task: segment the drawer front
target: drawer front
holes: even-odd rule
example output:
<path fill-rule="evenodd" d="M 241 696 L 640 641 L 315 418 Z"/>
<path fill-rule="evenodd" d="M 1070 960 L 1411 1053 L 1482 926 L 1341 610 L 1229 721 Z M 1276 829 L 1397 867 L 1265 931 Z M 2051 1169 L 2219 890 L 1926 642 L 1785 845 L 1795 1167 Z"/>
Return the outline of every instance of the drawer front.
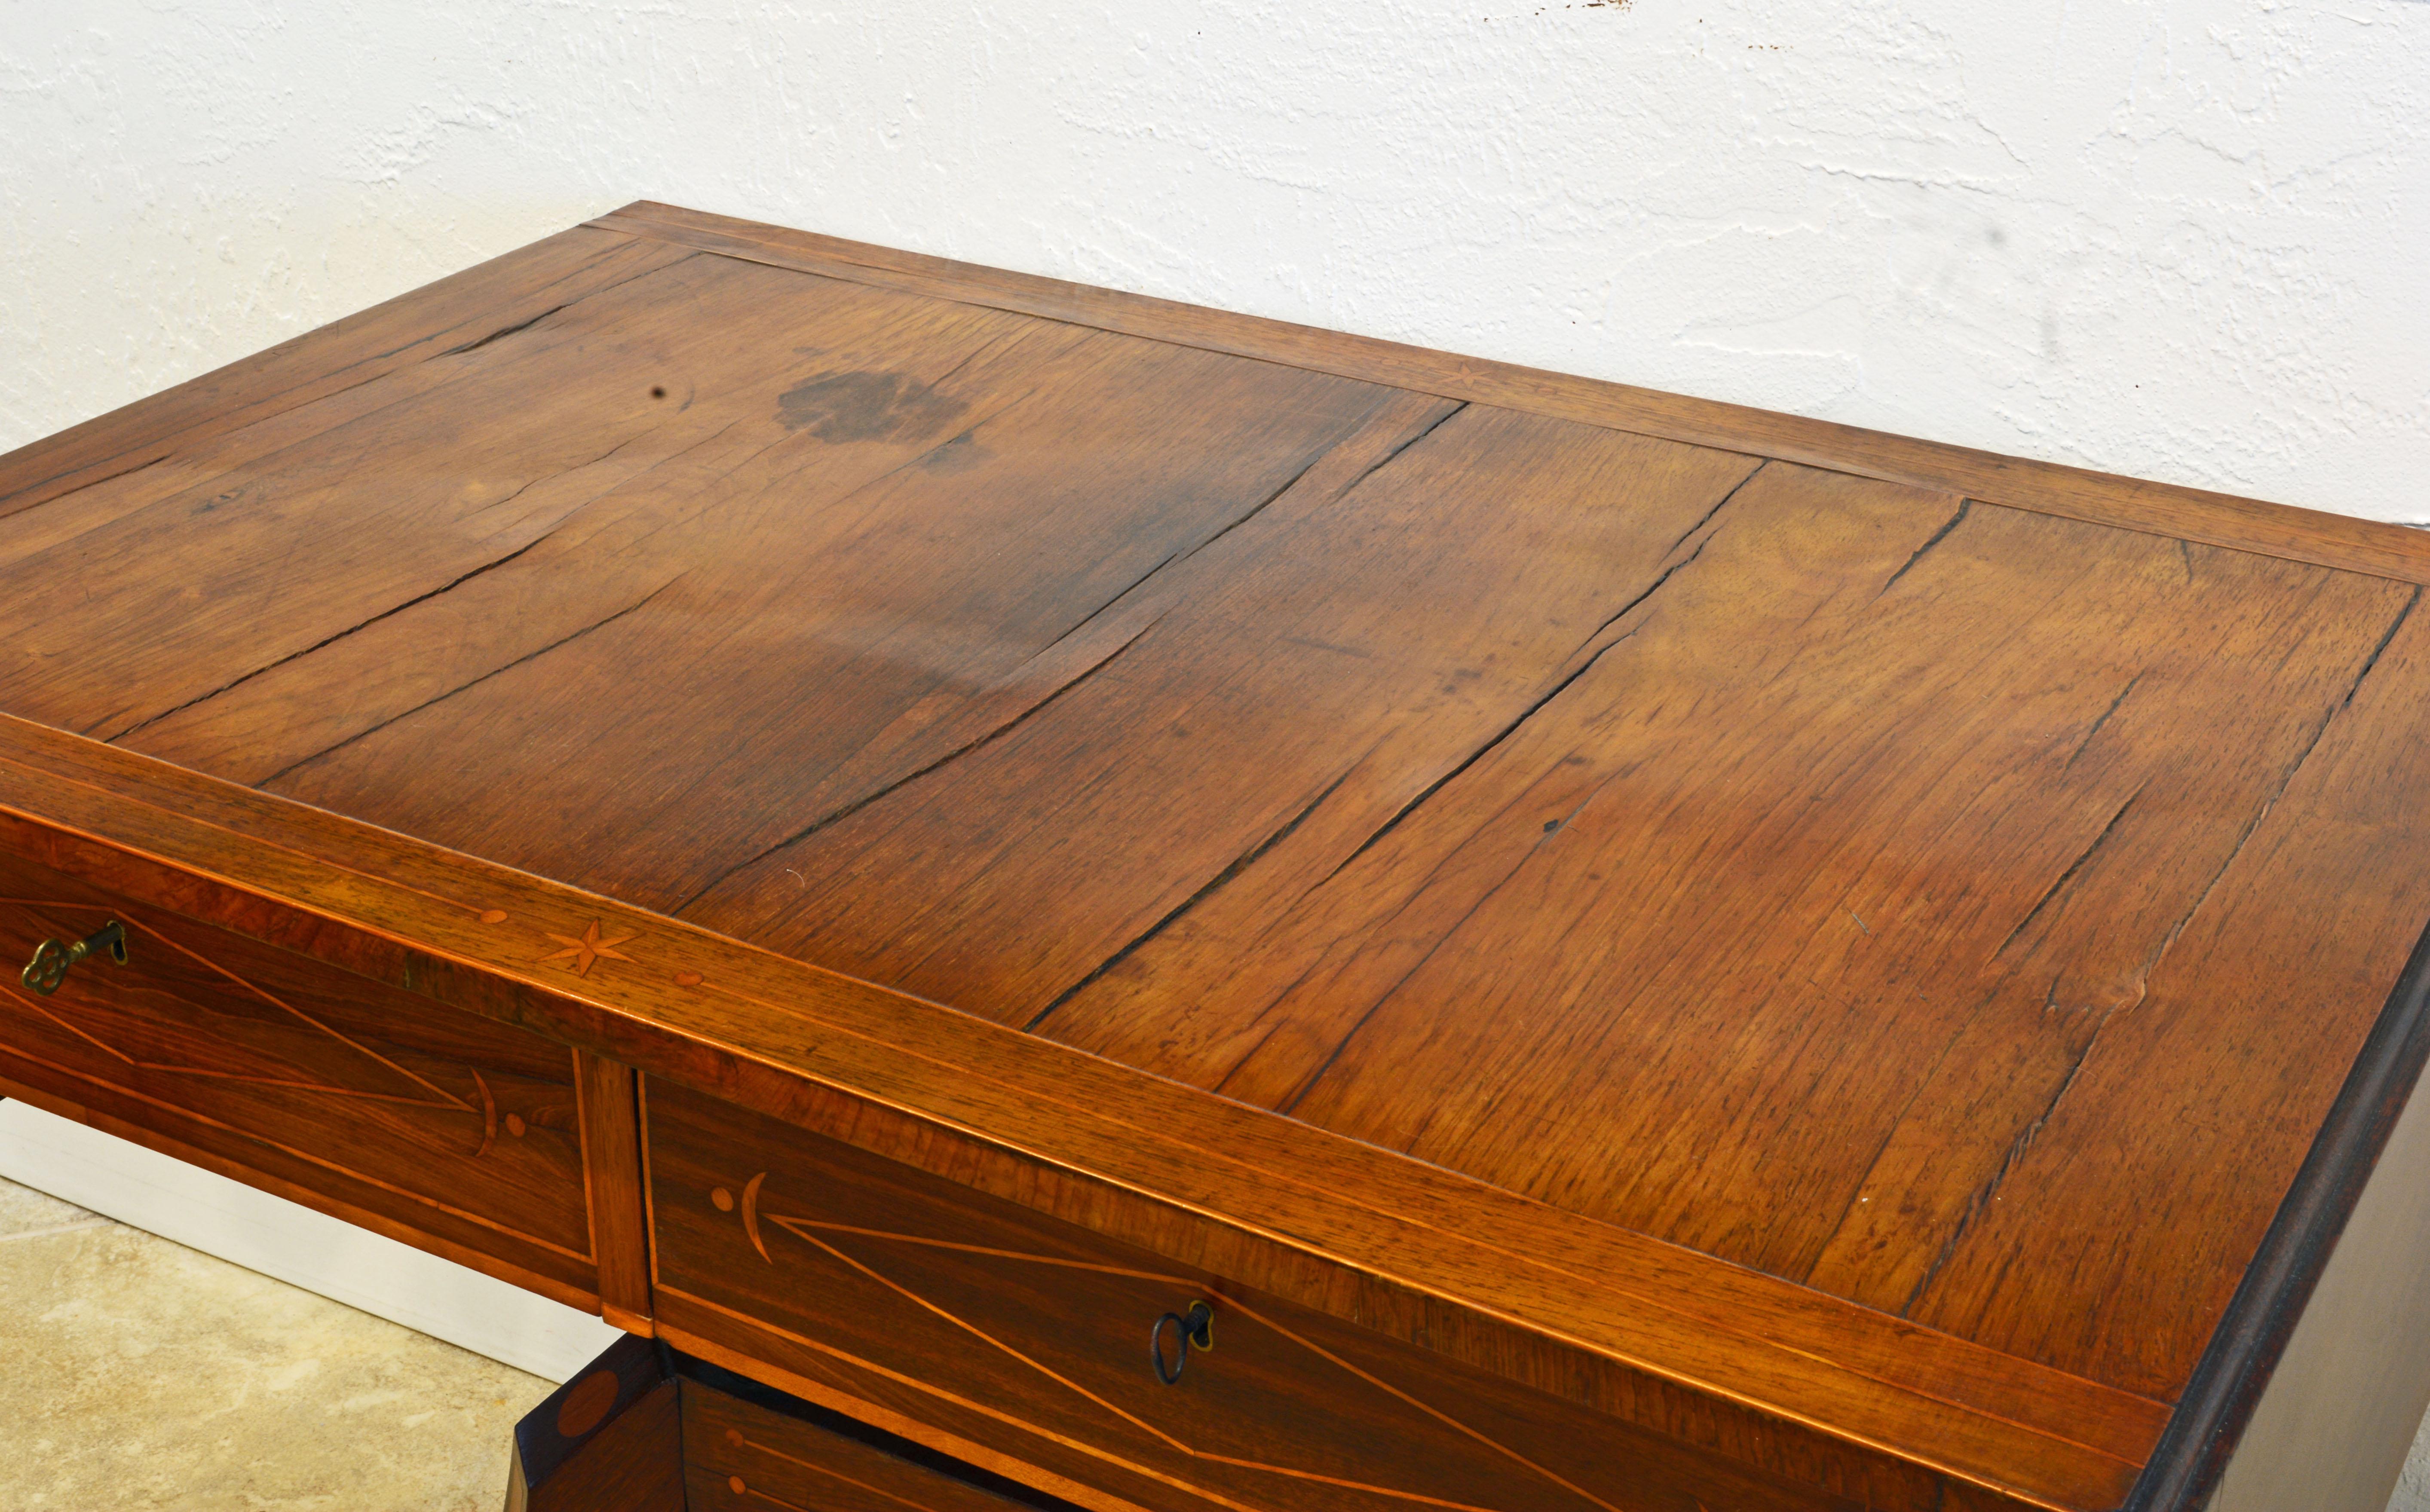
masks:
<path fill-rule="evenodd" d="M 590 1304 L 596 1292 L 574 1053 L 541 1037 L 461 1012 L 291 950 L 112 890 L 0 847 L 0 1076 L 20 1093 L 161 1137 L 167 1149 L 574 1302 Z M 42 940 L 78 941 L 115 920 L 125 931 L 125 963 L 101 950 L 70 967 L 49 993 L 36 992 L 20 975 Z"/>
<path fill-rule="evenodd" d="M 1496 1512 L 1721 1512 L 1726 1508 L 1853 1508 L 1855 1504 L 1786 1486 L 1639 1428 L 1387 1338 L 1240 1288 L 1083 1229 L 693 1092 L 650 1082 L 644 1100 L 659 1325 L 679 1349 L 709 1348 L 781 1372 L 777 1384 L 918 1437 L 907 1422 L 944 1436 L 930 1440 L 1010 1475 L 1028 1466 L 1048 1472 L 1034 1483 L 1097 1506 L 1366 1512 L 1429 1506 Z M 1213 1349 L 1190 1352 L 1171 1385 L 1159 1379 L 1151 1346 L 1159 1318 L 1209 1304 Z M 1161 1332 L 1166 1366 L 1176 1364 L 1175 1329 Z"/>
<path fill-rule="evenodd" d="M 762 1406 L 686 1378 L 680 1389 L 688 1508 L 694 1512 L 770 1512 L 770 1508 L 812 1512 L 1028 1512 L 1040 1507 L 1068 1509 L 1070 1504 L 1033 1495 L 1014 1501 L 980 1484 L 985 1473 L 929 1455 L 924 1464 L 874 1442 Z"/>

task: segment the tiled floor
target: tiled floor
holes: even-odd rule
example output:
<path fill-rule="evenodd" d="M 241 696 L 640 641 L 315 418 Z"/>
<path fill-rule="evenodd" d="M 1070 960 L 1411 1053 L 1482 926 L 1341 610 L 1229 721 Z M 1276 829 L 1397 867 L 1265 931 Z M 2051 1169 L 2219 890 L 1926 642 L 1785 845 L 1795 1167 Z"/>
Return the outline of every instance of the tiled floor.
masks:
<path fill-rule="evenodd" d="M 2426 1419 L 2415 1440 L 2398 1486 L 2392 1494 L 2387 1512 L 2430 1512 L 2430 1417 Z"/>
<path fill-rule="evenodd" d="M 0 1506 L 11 1512 L 103 1512 L 154 1508 L 191 1512 L 496 1512 L 503 1503 L 509 1426 L 553 1387 L 549 1382 L 0 1180 L 0 1353 L 12 1366 L 0 1379 Z"/>

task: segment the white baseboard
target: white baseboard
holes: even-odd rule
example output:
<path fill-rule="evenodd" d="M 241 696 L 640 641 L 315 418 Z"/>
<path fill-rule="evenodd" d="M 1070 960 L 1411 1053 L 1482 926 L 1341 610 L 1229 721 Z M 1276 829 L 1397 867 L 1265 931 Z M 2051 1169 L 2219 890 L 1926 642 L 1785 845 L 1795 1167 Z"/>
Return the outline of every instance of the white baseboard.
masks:
<path fill-rule="evenodd" d="M 290 1202 L 13 1100 L 0 1104 L 0 1175 L 200 1252 L 225 1259 L 555 1382 L 566 1380 L 621 1335 L 595 1317 Z"/>

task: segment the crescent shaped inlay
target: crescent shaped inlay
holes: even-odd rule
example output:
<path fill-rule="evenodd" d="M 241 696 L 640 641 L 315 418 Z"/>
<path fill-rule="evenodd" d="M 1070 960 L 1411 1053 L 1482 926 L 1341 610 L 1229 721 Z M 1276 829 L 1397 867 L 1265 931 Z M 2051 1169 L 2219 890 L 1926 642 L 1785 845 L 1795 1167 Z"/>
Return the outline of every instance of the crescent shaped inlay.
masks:
<path fill-rule="evenodd" d="M 497 1105 L 489 1087 L 477 1069 L 469 1068 L 482 1100 L 484 1120 L 483 1137 L 474 1157 L 477 1160 L 488 1154 L 494 1142 L 498 1121 Z"/>
<path fill-rule="evenodd" d="M 742 1221 L 751 1242 L 763 1260 L 770 1264 L 774 1263 L 762 1238 L 757 1219 L 757 1198 L 768 1172 L 764 1171 L 754 1175 L 745 1185 L 740 1205 Z"/>

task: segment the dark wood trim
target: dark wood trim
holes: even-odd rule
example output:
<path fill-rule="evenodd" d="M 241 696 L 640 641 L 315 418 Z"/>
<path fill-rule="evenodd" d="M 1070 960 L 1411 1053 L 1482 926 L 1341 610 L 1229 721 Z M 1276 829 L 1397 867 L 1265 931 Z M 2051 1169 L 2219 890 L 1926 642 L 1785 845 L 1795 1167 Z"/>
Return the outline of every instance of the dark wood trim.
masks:
<path fill-rule="evenodd" d="M 807 1471 L 825 1487 L 853 1488 L 852 1504 L 1078 1512 L 1073 1504 L 1017 1481 L 652 1341 L 629 1338 L 611 1345 L 528 1412 L 512 1429 L 506 1512 L 678 1512 L 712 1486 L 723 1502 L 727 1472 L 770 1466 Z M 753 1504 L 798 1505 L 774 1496 L 750 1497 L 736 1474 L 733 1493 Z"/>
<path fill-rule="evenodd" d="M 2430 534 L 2401 525 L 2001 455 L 1855 427 L 1024 274 L 642 201 L 586 223 L 591 226 L 812 274 L 1026 314 L 1478 403 L 1966 495 L 1983 502 L 2416 583 L 2430 584 Z"/>
<path fill-rule="evenodd" d="M 2125 1507 L 2125 1512 L 2195 1512 L 2208 1502 L 2267 1386 L 2430 1055 L 2430 928 L 2425 928 L 2187 1387 Z"/>
<path fill-rule="evenodd" d="M 507 1512 L 682 1512 L 685 1501 L 679 1388 L 672 1356 L 661 1345 L 629 1337 L 611 1345 L 524 1417 L 513 1429 Z"/>
<path fill-rule="evenodd" d="M 645 1336 L 653 1332 L 648 1221 L 641 1185 L 643 1170 L 637 1104 L 637 1078 L 629 1068 L 577 1049 L 575 1081 L 585 1159 L 585 1179 L 604 1321 L 631 1333 Z"/>
<path fill-rule="evenodd" d="M 2384 1512 L 2402 1475 L 2430 1401 L 2430 1098 L 2408 1099 L 2205 1504 L 2205 1512 L 2277 1512 L 2291 1505 L 2311 1512 Z"/>

